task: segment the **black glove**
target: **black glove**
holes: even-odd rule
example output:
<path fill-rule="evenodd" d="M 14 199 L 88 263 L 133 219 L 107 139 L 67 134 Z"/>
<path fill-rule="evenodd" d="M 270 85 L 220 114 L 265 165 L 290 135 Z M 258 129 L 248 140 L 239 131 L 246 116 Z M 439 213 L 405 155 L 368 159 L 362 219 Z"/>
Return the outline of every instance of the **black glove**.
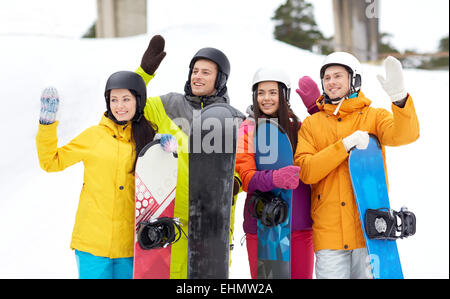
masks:
<path fill-rule="evenodd" d="M 161 35 L 155 35 L 151 39 L 147 49 L 144 54 L 141 61 L 141 67 L 148 75 L 153 75 L 166 55 L 166 52 L 164 52 L 165 40 Z"/>

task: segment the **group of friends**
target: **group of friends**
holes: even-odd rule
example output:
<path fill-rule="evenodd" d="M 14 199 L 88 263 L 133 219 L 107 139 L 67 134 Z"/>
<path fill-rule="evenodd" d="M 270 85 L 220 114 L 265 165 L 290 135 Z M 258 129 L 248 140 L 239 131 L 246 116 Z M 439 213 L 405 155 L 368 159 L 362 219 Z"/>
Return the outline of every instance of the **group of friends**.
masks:
<path fill-rule="evenodd" d="M 252 98 L 246 111 L 249 116 L 240 124 L 233 193 L 235 197 L 241 189 L 247 193 L 244 211 L 244 228 L 251 278 L 257 278 L 257 221 L 251 210 L 251 198 L 255 191 L 267 192 L 275 188 L 291 189 L 293 196 L 291 247 L 291 278 L 313 278 L 314 269 L 317 278 L 372 278 L 369 261 L 346 161 L 352 148 L 364 149 L 368 146 L 369 134 L 376 135 L 382 145 L 383 159 L 385 155 L 384 146 L 397 146 L 411 143 L 419 137 L 419 125 L 412 98 L 405 89 L 401 62 L 390 56 L 384 62 L 386 74 L 378 76 L 378 80 L 392 102 L 392 112 L 371 106 L 371 102 L 360 89 L 363 78 L 361 64 L 352 54 L 344 52 L 334 52 L 326 57 L 319 69 L 322 91 L 309 76 L 300 77 L 296 91 L 310 115 L 301 122 L 290 106 L 290 79 L 284 70 L 273 68 L 262 68 L 256 71 L 251 88 Z M 70 247 L 74 249 L 80 278 L 132 278 L 134 239 L 134 170 L 138 153 L 147 143 L 159 138 L 165 151 L 178 151 L 179 162 L 174 216 L 184 222 L 188 222 L 188 151 L 186 147 L 194 112 L 214 103 L 230 103 L 227 90 L 227 81 L 230 75 L 230 63 L 224 52 L 214 48 L 201 48 L 189 62 L 189 71 L 183 94 L 173 93 L 147 98 L 146 88 L 166 54 L 164 37 L 156 34 L 151 40 L 136 71 L 122 71 L 112 74 L 107 81 L 105 91 L 106 111 L 98 124 L 87 129 L 64 146 L 58 148 L 56 115 L 60 102 L 56 88 L 45 88 L 42 94 L 39 127 L 36 139 L 40 167 L 49 172 L 60 171 L 80 161 L 84 164 L 84 178 Z M 274 118 L 288 135 L 294 154 L 294 165 L 275 170 L 259 171 L 256 166 L 253 145 L 253 132 L 260 118 Z M 186 254 L 173 254 L 171 258 L 171 278 L 182 278 L 186 276 Z M 182 238 L 171 246 L 181 252 L 187 248 L 187 238 Z M 233 200 L 230 234 L 233 235 L 235 200 Z"/>

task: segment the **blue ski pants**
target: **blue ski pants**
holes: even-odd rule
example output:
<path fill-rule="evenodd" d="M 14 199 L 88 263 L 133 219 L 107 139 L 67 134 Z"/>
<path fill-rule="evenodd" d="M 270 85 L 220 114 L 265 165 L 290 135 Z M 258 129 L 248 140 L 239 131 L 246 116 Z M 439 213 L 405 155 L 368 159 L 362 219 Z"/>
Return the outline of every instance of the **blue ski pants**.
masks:
<path fill-rule="evenodd" d="M 103 257 L 95 256 L 87 252 L 76 250 L 75 251 L 76 260 L 79 274 L 79 279 L 132 279 L 133 275 L 133 258 L 116 258 L 112 259 L 107 257 Z"/>

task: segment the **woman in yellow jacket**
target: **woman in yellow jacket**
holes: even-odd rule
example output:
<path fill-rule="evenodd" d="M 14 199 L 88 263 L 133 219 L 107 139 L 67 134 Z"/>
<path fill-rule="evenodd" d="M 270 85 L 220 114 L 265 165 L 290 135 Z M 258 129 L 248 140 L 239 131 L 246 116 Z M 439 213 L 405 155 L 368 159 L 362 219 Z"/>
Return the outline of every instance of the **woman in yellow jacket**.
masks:
<path fill-rule="evenodd" d="M 75 251 L 80 278 L 132 278 L 134 238 L 134 170 L 137 154 L 146 144 L 154 139 L 157 128 L 143 116 L 146 98 L 146 84 L 140 76 L 134 72 L 122 71 L 111 75 L 106 83 L 105 96 L 107 110 L 102 117 L 100 123 L 87 129 L 63 147 L 57 147 L 57 128 L 56 113 L 58 109 L 59 99 L 56 90 L 52 88 L 45 89 L 41 98 L 41 107 L 40 122 L 36 140 L 40 166 L 47 172 L 60 171 L 82 160 L 85 167 L 83 184 L 72 237 L 71 246 Z M 166 136 L 164 139 L 170 141 Z"/>
<path fill-rule="evenodd" d="M 371 101 L 361 92 L 361 66 L 358 60 L 350 54 L 342 52 L 335 52 L 326 57 L 320 72 L 324 94 L 316 101 L 319 111 L 305 119 L 299 132 L 297 150 L 295 156 L 295 165 L 300 166 L 300 179 L 307 184 L 311 184 L 311 216 L 313 220 L 313 239 L 316 262 L 315 274 L 317 278 L 371 278 L 371 273 L 361 225 L 359 218 L 348 169 L 348 161 L 349 151 L 354 147 L 362 149 L 367 147 L 370 134 L 376 135 L 382 145 L 383 159 L 385 154 L 384 145 L 397 146 L 411 143 L 419 137 L 419 124 L 411 96 L 405 91 L 401 63 L 391 56 L 385 60 L 386 78 L 378 76 L 380 83 L 392 101 L 392 113 L 384 109 L 370 107 Z"/>

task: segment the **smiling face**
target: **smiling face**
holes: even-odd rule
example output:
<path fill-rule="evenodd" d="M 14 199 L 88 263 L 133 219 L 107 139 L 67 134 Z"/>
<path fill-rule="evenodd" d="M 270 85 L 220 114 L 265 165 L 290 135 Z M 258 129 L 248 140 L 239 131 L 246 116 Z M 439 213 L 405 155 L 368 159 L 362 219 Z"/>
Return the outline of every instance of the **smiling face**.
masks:
<path fill-rule="evenodd" d="M 213 62 L 209 60 L 203 59 L 199 59 L 194 64 L 190 81 L 192 93 L 196 96 L 210 96 L 216 94 L 215 83 L 218 71 L 217 65 Z"/>
<path fill-rule="evenodd" d="M 323 83 L 324 87 L 326 93 L 330 99 L 337 99 L 345 97 L 349 93 L 350 87 L 349 74 L 345 67 L 338 65 L 329 66 L 325 71 L 323 79 Z"/>
<path fill-rule="evenodd" d="M 277 112 L 279 107 L 279 96 L 278 83 L 274 81 L 266 81 L 258 83 L 257 94 L 257 98 L 258 106 L 261 112 L 267 115 L 272 116 L 277 116 Z"/>
<path fill-rule="evenodd" d="M 131 120 L 134 116 L 136 111 L 136 99 L 134 95 L 127 89 L 112 89 L 110 93 L 110 109 L 115 118 L 119 121 L 127 121 Z"/>

